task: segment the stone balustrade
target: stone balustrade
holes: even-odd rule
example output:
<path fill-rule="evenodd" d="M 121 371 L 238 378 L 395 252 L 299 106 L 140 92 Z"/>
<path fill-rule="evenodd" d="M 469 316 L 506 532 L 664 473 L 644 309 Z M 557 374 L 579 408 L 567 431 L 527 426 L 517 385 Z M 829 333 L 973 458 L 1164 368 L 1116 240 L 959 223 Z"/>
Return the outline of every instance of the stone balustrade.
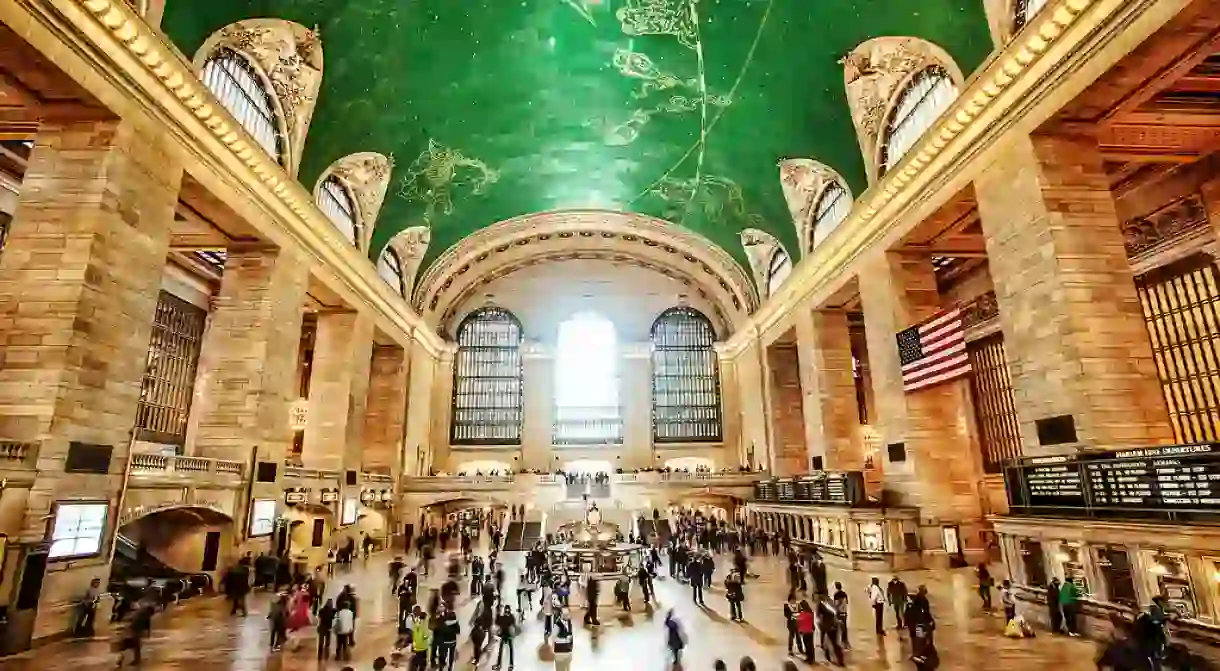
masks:
<path fill-rule="evenodd" d="M 244 477 L 246 464 L 239 461 L 190 456 L 147 453 L 136 453 L 131 456 L 131 473 L 134 478 L 141 479 L 162 477 L 175 478 L 213 477 L 223 480 L 240 482 Z"/>
<path fill-rule="evenodd" d="M 291 465 L 287 465 L 284 469 L 283 475 L 288 478 L 295 478 L 313 480 L 339 480 L 342 476 L 341 471 L 333 469 L 317 469 Z"/>
<path fill-rule="evenodd" d="M 0 441 L 0 469 L 7 468 L 34 468 L 37 460 L 38 444 L 14 441 Z"/>
<path fill-rule="evenodd" d="M 362 480 L 367 484 L 371 484 L 375 483 L 380 484 L 393 484 L 393 478 L 390 474 L 366 472 L 362 474 Z"/>

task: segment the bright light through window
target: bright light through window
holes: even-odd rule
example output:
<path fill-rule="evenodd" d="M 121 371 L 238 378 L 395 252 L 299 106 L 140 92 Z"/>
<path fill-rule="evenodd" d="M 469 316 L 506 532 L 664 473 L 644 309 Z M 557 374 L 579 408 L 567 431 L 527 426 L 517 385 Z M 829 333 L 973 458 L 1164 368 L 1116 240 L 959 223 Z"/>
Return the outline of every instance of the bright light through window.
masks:
<path fill-rule="evenodd" d="M 621 442 L 622 434 L 621 414 L 619 405 L 618 353 L 615 329 L 611 322 L 593 313 L 580 313 L 560 325 L 557 344 L 555 401 L 556 405 L 556 443 L 573 443 Z"/>
<path fill-rule="evenodd" d="M 81 558 L 97 555 L 100 551 L 109 507 L 104 503 L 60 503 L 56 509 L 49 553 L 49 559 Z"/>

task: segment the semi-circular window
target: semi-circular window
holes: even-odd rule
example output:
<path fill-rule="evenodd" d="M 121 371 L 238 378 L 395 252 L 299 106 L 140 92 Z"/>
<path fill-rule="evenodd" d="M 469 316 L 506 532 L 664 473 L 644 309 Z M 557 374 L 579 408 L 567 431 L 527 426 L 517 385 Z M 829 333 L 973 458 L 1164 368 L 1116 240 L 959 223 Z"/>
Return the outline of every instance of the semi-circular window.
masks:
<path fill-rule="evenodd" d="M 845 186 L 836 179 L 825 188 L 819 198 L 815 212 L 813 227 L 813 236 L 811 248 L 815 247 L 846 219 L 852 208 L 852 198 Z"/>
<path fill-rule="evenodd" d="M 201 80 L 225 108 L 252 137 L 277 161 L 282 163 L 284 159 L 284 145 L 272 92 L 247 59 L 233 50 L 220 48 L 204 64 L 201 75 Z"/>
<path fill-rule="evenodd" d="M 766 279 L 767 296 L 773 295 L 790 274 L 792 270 L 792 264 L 789 256 L 783 249 L 777 248 L 773 253 L 769 261 Z"/>
<path fill-rule="evenodd" d="M 329 176 L 323 182 L 317 195 L 317 203 L 320 208 L 351 244 L 359 247 L 359 235 L 360 229 L 355 202 L 346 186 L 337 177 Z"/>
<path fill-rule="evenodd" d="M 881 173 L 885 172 L 899 162 L 958 96 L 958 89 L 945 69 L 937 64 L 923 69 L 911 79 L 899 94 L 886 126 L 881 158 Z"/>
<path fill-rule="evenodd" d="M 378 260 L 377 271 L 384 281 L 392 287 L 401 295 L 405 296 L 406 291 L 401 260 L 396 252 L 391 247 L 386 247 L 381 253 Z"/>

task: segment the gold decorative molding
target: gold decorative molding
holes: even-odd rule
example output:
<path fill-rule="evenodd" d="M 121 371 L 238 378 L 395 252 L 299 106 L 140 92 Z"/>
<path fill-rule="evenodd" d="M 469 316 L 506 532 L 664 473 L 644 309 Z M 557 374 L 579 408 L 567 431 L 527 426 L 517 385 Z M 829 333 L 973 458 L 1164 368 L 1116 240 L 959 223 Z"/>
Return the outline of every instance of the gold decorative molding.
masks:
<path fill-rule="evenodd" d="M 894 168 L 859 197 L 846 221 L 794 269 L 793 276 L 751 316 L 750 322 L 728 341 L 725 351 L 735 358 L 786 318 L 799 305 L 822 302 L 851 277 L 851 264 L 865 252 L 896 238 L 944 200 L 940 194 L 954 193 L 966 183 L 978 157 L 996 144 L 1005 132 L 1028 132 L 1061 105 L 1065 95 L 1073 95 L 1181 10 L 1188 0 L 1053 0 L 1018 36 L 974 74 L 957 100 Z M 1065 81 L 1074 76 L 1076 91 L 1064 92 Z"/>
<path fill-rule="evenodd" d="M 186 58 L 145 22 L 122 0 L 45 0 L 37 5 L 0 2 L 0 18 L 64 70 L 70 72 L 114 111 L 137 116 L 144 127 L 162 130 L 174 140 L 195 170 L 200 183 L 229 187 L 240 197 L 234 202 L 239 211 L 257 210 L 258 216 L 247 216 L 276 244 L 299 248 L 312 267 L 313 275 L 348 301 L 376 314 L 379 328 L 404 347 L 416 342 L 432 357 L 444 345 L 377 274 L 371 262 L 346 242 L 315 206 L 311 194 L 270 157 L 225 110 L 198 79 Z M 63 49 L 65 40 L 75 43 Z"/>
<path fill-rule="evenodd" d="M 250 19 L 228 25 L 210 36 L 192 58 L 195 73 L 199 74 L 208 60 L 218 49 L 228 48 L 247 58 L 272 89 L 284 127 L 282 131 L 286 154 L 284 163 L 292 174 L 296 174 L 303 152 L 303 147 L 315 107 L 323 73 L 322 43 L 318 32 L 292 22 L 280 19 Z"/>

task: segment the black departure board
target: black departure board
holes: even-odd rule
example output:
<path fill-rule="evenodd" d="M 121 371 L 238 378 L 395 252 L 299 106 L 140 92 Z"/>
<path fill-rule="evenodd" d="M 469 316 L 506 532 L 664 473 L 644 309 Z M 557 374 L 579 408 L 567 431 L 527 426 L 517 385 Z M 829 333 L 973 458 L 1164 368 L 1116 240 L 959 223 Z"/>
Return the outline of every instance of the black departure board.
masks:
<path fill-rule="evenodd" d="M 1005 480 L 1011 508 L 1017 511 L 1044 512 L 1053 508 L 1060 512 L 1129 511 L 1204 513 L 1220 514 L 1220 444 L 1204 444 L 1166 446 L 1065 456 L 1029 458 L 1018 461 L 1005 470 Z"/>
<path fill-rule="evenodd" d="M 755 484 L 755 498 L 759 501 L 836 505 L 858 505 L 864 501 L 864 480 L 863 473 L 858 471 L 819 471 L 811 474 L 790 478 L 783 478 L 760 482 Z"/>

